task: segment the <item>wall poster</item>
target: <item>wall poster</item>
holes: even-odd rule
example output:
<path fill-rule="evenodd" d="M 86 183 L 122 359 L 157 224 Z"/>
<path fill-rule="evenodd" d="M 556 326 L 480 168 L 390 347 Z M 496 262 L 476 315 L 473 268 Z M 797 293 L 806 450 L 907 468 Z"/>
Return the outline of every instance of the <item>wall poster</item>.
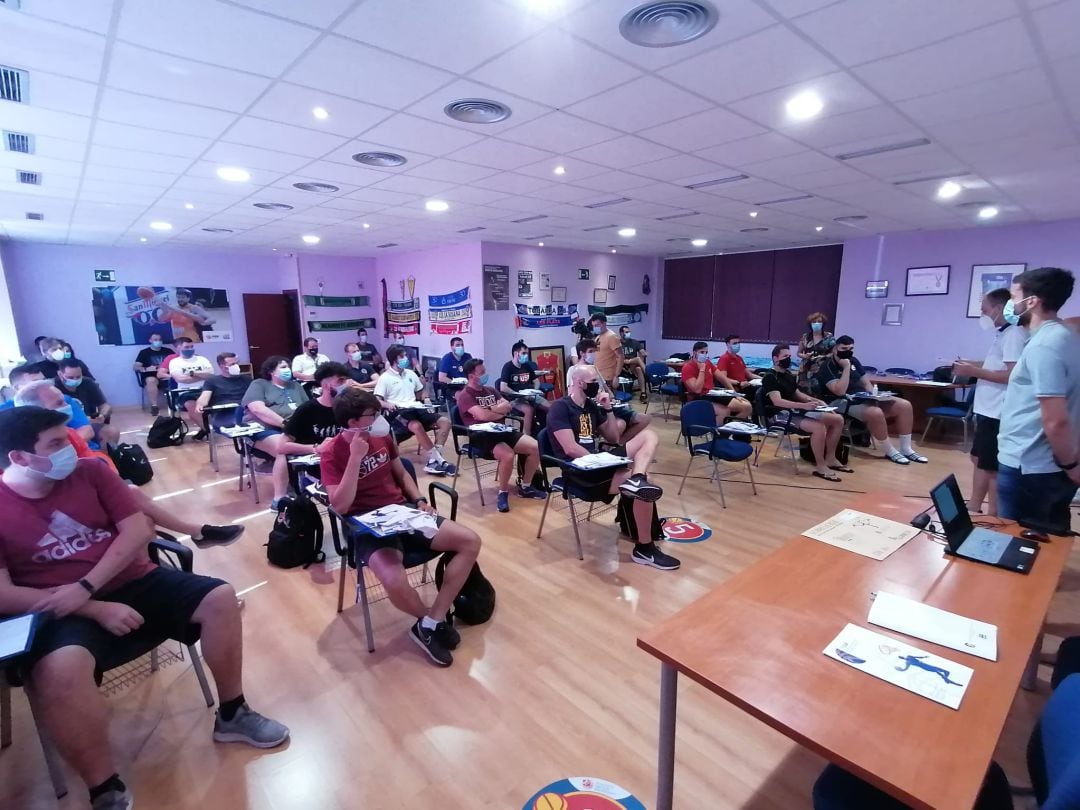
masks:
<path fill-rule="evenodd" d="M 483 265 L 483 287 L 484 311 L 490 311 L 509 310 L 509 266 L 501 265 Z"/>
<path fill-rule="evenodd" d="M 519 270 L 517 275 L 518 279 L 518 298 L 533 298 L 533 271 L 529 270 Z"/>
<path fill-rule="evenodd" d="M 100 286 L 92 288 L 92 306 L 99 345 L 146 345 L 151 334 L 160 334 L 165 342 L 171 342 L 180 337 L 187 337 L 196 342 L 225 342 L 234 339 L 227 290 L 198 287 L 132 286 Z"/>

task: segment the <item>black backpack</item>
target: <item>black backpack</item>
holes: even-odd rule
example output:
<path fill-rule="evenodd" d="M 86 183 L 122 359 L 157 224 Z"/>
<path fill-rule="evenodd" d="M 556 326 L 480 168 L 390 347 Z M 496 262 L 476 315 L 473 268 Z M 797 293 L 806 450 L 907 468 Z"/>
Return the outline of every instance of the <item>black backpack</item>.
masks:
<path fill-rule="evenodd" d="M 453 616 L 468 625 L 482 624 L 490 619 L 495 607 L 496 595 L 494 587 L 482 573 L 478 564 L 474 563 L 470 573 L 453 603 Z M 454 556 L 454 552 L 446 552 L 440 558 L 437 564 L 435 574 L 436 587 L 441 588 L 447 563 Z"/>
<path fill-rule="evenodd" d="M 325 554 L 322 550 L 323 532 L 322 518 L 315 504 L 305 498 L 283 498 L 280 503 L 280 509 L 267 543 L 267 558 L 270 563 L 281 568 L 308 567 L 313 563 L 325 561 Z"/>
<path fill-rule="evenodd" d="M 142 447 L 135 445 L 123 443 L 109 449 L 108 452 L 121 478 L 137 486 L 141 486 L 153 479 L 154 471 Z"/>
<path fill-rule="evenodd" d="M 182 444 L 187 431 L 186 423 L 178 417 L 166 416 L 158 416 L 148 431 L 146 442 L 147 447 L 157 449 L 172 446 L 177 446 Z"/>

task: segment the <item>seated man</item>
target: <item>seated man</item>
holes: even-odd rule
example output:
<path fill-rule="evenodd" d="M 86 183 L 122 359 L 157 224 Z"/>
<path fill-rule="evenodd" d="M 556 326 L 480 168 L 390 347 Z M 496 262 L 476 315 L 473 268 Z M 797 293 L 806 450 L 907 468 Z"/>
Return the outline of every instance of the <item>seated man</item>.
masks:
<path fill-rule="evenodd" d="M 843 430 L 844 419 L 838 412 L 814 412 L 815 408 L 825 405 L 823 401 L 809 396 L 798 389 L 796 376 L 791 372 L 791 351 L 787 344 L 777 344 L 772 349 L 773 372 L 763 377 L 763 390 L 771 425 L 781 427 L 788 425 L 809 434 L 816 467 L 813 475 L 832 482 L 842 481 L 835 471 L 850 473 L 855 471 L 838 460 L 836 453 Z"/>
<path fill-rule="evenodd" d="M 252 381 L 251 376 L 241 372 L 241 367 L 234 352 L 222 352 L 217 355 L 216 362 L 220 373 L 210 377 L 204 381 L 203 386 L 196 404 L 196 410 L 203 414 L 207 408 L 231 404 L 237 406 L 235 411 L 222 410 L 210 412 L 209 424 L 215 430 L 236 425 L 238 421 L 242 421 L 241 403 Z"/>
<path fill-rule="evenodd" d="M 352 381 L 344 364 L 331 361 L 319 366 L 315 373 L 314 381 L 320 389 L 319 397 L 303 402 L 285 422 L 282 450 L 286 455 L 305 455 L 324 452 L 328 449 L 330 440 L 342 430 L 334 416 L 332 405 L 336 396 L 346 389 L 360 386 Z M 311 472 L 318 478 L 318 470 L 312 468 Z"/>
<path fill-rule="evenodd" d="M 251 419 L 262 426 L 263 430 L 251 437 L 254 442 L 255 449 L 274 457 L 273 482 L 274 497 L 270 508 L 276 512 L 282 499 L 287 494 L 289 481 L 286 455 L 283 449 L 283 425 L 302 403 L 310 399 L 301 385 L 292 378 L 292 372 L 288 359 L 276 354 L 264 361 L 261 368 L 261 377 L 250 384 L 241 401 Z"/>
<path fill-rule="evenodd" d="M 357 330 L 358 341 L 357 342 L 361 356 L 357 361 L 369 364 L 375 369 L 375 371 L 380 373 L 384 370 L 385 366 L 383 359 L 379 353 L 377 348 L 370 342 L 367 329 L 361 328 Z"/>
<path fill-rule="evenodd" d="M 612 400 L 610 392 L 600 390 L 597 372 L 590 365 L 576 372 L 568 394 L 552 404 L 548 417 L 548 428 L 552 436 L 552 446 L 556 456 L 567 461 L 599 451 L 600 439 L 616 445 L 619 439 L 612 417 Z M 634 562 L 664 570 L 674 570 L 680 566 L 679 560 L 662 552 L 656 545 L 656 539 L 643 529 L 653 525 L 654 503 L 663 495 L 662 488 L 647 481 L 647 470 L 655 455 L 658 439 L 653 430 L 644 430 L 617 451 L 633 461 L 630 471 L 620 467 L 603 492 L 612 495 L 620 494 L 633 500 L 632 511 L 634 522 L 638 528 L 638 537 L 632 556 Z"/>
<path fill-rule="evenodd" d="M 620 443 L 624 444 L 646 428 L 651 422 L 650 416 L 636 412 L 628 405 L 617 402 L 612 394 L 613 403 L 613 416 L 620 439 Z M 597 347 L 594 339 L 588 338 L 578 342 L 576 349 L 577 362 L 567 370 L 567 392 L 571 389 L 573 379 L 578 369 L 594 366 Z M 598 374 L 597 378 L 601 391 L 612 393 L 604 378 Z"/>
<path fill-rule="evenodd" d="M 717 375 L 722 387 L 744 392 L 751 389 L 751 381 L 760 380 L 760 376 L 748 370 L 744 360 L 740 357 L 741 347 L 741 338 L 734 333 L 725 337 L 726 352 L 718 358 L 716 365 Z"/>
<path fill-rule="evenodd" d="M 419 532 L 380 537 L 355 531 L 349 521 L 343 521 L 345 530 L 353 535 L 356 554 L 373 572 L 385 589 L 394 607 L 416 618 L 409 632 L 410 637 L 439 666 L 449 666 L 453 660 L 451 650 L 458 646 L 460 637 L 446 616 L 476 561 L 481 543 L 479 535 L 462 525 L 437 517 L 438 528 L 430 538 Z M 388 423 L 380 412 L 380 401 L 370 392 L 346 389 L 334 401 L 335 417 L 344 430 L 330 442 L 322 460 L 322 479 L 329 496 L 331 508 L 343 516 L 362 514 L 392 504 L 408 504 L 430 514 L 435 513 L 402 464 Z M 409 582 L 403 564 L 403 554 L 408 551 L 424 552 L 429 550 L 455 553 L 446 566 L 443 582 L 431 606 L 426 606 Z"/>
<path fill-rule="evenodd" d="M 78 400 L 90 421 L 93 432 L 92 444 L 100 447 L 104 445 L 113 446 L 119 444 L 119 429 L 107 423 L 112 409 L 96 381 L 83 375 L 81 362 L 71 359 L 64 359 L 59 362 L 59 374 L 55 383 L 60 391 L 69 395 Z"/>
<path fill-rule="evenodd" d="M 623 376 L 633 376 L 639 382 L 639 398 L 642 403 L 647 402 L 648 398 L 647 382 L 645 376 L 645 370 L 647 353 L 639 341 L 633 339 L 630 325 L 623 325 L 619 329 L 623 358 Z"/>
<path fill-rule="evenodd" d="M 84 361 L 77 357 L 71 344 L 64 339 L 60 338 L 59 341 L 64 354 L 64 359 L 73 360 L 78 364 L 85 378 L 95 379 L 93 374 Z"/>
<path fill-rule="evenodd" d="M 528 345 L 519 339 L 512 347 L 512 359 L 503 365 L 499 383 L 499 392 L 511 399 L 514 410 L 522 414 L 524 420 L 523 427 L 525 435 L 531 435 L 534 418 L 542 423 L 550 406 L 550 402 L 542 395 L 531 395 L 523 397 L 515 396 L 517 391 L 531 389 L 537 390 L 537 381 L 536 367 L 529 359 Z"/>
<path fill-rule="evenodd" d="M 684 363 L 681 370 L 681 377 L 686 393 L 687 400 L 691 401 L 704 398 L 707 393 L 715 387 L 730 388 L 723 381 L 720 373 L 709 359 L 708 344 L 702 341 L 694 342 L 691 358 Z M 722 423 L 727 417 L 746 418 L 752 414 L 752 405 L 747 399 L 736 397 L 729 400 L 724 404 L 714 399 L 712 403 L 717 422 Z"/>
<path fill-rule="evenodd" d="M 428 460 L 424 471 L 434 475 L 453 475 L 457 467 L 445 460 L 442 450 L 450 430 L 450 422 L 447 416 L 435 413 L 417 400 L 416 393 L 423 390 L 424 384 L 410 367 L 410 360 L 406 351 L 402 346 L 395 344 L 387 349 L 387 369 L 378 379 L 374 392 L 382 406 L 400 426 L 415 436 L 422 450 L 428 452 Z M 436 438 L 434 443 L 426 431 L 436 429 Z"/>
<path fill-rule="evenodd" d="M 207 437 L 201 426 L 201 418 L 197 415 L 196 406 L 204 381 L 213 375 L 213 367 L 207 358 L 196 354 L 194 342 L 190 338 L 182 337 L 175 340 L 175 347 L 179 355 L 168 361 L 168 373 L 175 384 L 176 391 L 175 401 L 187 414 L 189 420 L 196 430 L 192 440 L 200 440 Z"/>
<path fill-rule="evenodd" d="M 309 337 L 303 341 L 304 352 L 294 358 L 291 366 L 294 380 L 302 382 L 309 382 L 313 380 L 315 371 L 320 364 L 330 361 L 327 356 L 320 353 L 318 338 Z"/>
<path fill-rule="evenodd" d="M 500 433 L 470 433 L 468 440 L 472 446 L 485 450 L 490 450 L 498 463 L 498 480 L 497 507 L 500 512 L 509 512 L 509 482 L 516 454 L 524 457 L 524 466 L 521 482 L 531 482 L 539 466 L 539 454 L 537 441 L 516 431 Z M 471 358 L 464 363 L 464 373 L 468 380 L 467 386 L 458 393 L 457 402 L 462 421 L 467 426 L 489 422 L 502 423 L 512 408 L 511 403 L 500 396 L 494 388 L 488 386 L 488 375 L 482 359 Z M 526 483 L 520 483 L 517 489 L 518 495 L 523 498 L 545 499 L 548 494 Z"/>
<path fill-rule="evenodd" d="M 143 386 L 146 390 L 146 400 L 150 405 L 150 416 L 158 416 L 159 404 L 158 370 L 167 356 L 173 353 L 172 348 L 165 345 L 161 339 L 161 335 L 156 332 L 150 336 L 150 345 L 141 349 L 135 357 L 135 372 L 143 381 Z"/>
<path fill-rule="evenodd" d="M 234 588 L 220 580 L 153 565 L 147 557 L 147 543 L 155 536 L 152 525 L 133 500 L 130 490 L 104 463 L 78 460 L 68 438 L 62 414 L 36 407 L 24 407 L 0 414 L 0 465 L 4 487 L 0 487 L 0 511 L 6 518 L 0 528 L 0 616 L 36 612 L 50 615 L 38 629 L 30 650 L 18 663 L 36 700 L 36 716 L 60 754 L 89 788 L 92 809 L 125 810 L 133 805 L 131 793 L 118 775 L 107 734 L 107 704 L 95 681 L 104 665 L 127 650 L 166 636 L 186 643 L 201 639 L 202 654 L 215 678 L 220 703 L 212 734 L 216 742 L 243 742 L 259 748 L 274 748 L 289 738 L 288 728 L 249 709 L 243 694 L 240 612 Z"/>
<path fill-rule="evenodd" d="M 460 379 L 465 377 L 464 364 L 473 357 L 465 351 L 463 338 L 453 337 L 450 342 L 451 350 L 441 358 L 438 367 L 434 388 L 443 398 L 451 398 L 450 394 L 459 388 L 446 389 L 453 379 Z"/>
<path fill-rule="evenodd" d="M 887 458 L 896 463 L 906 465 L 913 461 L 920 463 L 928 463 L 928 459 L 914 450 L 911 441 L 913 414 L 910 402 L 898 397 L 892 397 L 876 402 L 850 404 L 846 396 L 860 392 L 873 392 L 874 387 L 862 365 L 854 355 L 854 339 L 846 335 L 836 338 L 836 343 L 828 358 L 823 361 L 818 371 L 817 378 L 820 388 L 835 398 L 832 403 L 849 416 L 864 423 L 875 441 Z M 889 437 L 889 424 L 899 433 L 900 447 L 898 451 L 892 444 Z"/>
<path fill-rule="evenodd" d="M 10 379 L 15 394 L 14 398 L 0 405 L 0 410 L 8 409 L 28 404 L 37 404 L 42 389 L 55 388 L 53 383 L 42 378 L 41 373 L 35 365 L 19 366 L 10 373 Z M 69 419 L 68 426 L 79 434 L 83 441 L 90 443 L 94 437 L 94 430 L 79 401 L 66 394 L 62 394 L 63 403 L 59 408 Z"/>
<path fill-rule="evenodd" d="M 359 343 L 352 342 L 345 344 L 345 365 L 350 379 L 357 383 L 362 390 L 373 391 L 378 378 L 378 374 L 373 363 L 365 359 L 365 353 Z"/>

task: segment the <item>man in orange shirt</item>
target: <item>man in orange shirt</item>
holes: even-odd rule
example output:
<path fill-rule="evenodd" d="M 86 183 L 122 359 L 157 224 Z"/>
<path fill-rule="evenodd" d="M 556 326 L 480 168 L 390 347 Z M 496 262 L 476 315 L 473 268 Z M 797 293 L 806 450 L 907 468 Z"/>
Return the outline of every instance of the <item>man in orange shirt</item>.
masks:
<path fill-rule="evenodd" d="M 607 316 L 603 313 L 594 313 L 590 319 L 590 324 L 597 347 L 595 359 L 595 366 L 600 376 L 612 390 L 616 390 L 618 386 L 617 379 L 623 367 L 622 340 L 607 325 Z"/>
<path fill-rule="evenodd" d="M 702 399 L 713 387 L 729 388 L 719 370 L 710 360 L 707 342 L 699 341 L 694 344 L 690 359 L 683 364 L 681 376 L 688 400 Z M 750 402 L 745 399 L 736 397 L 723 404 L 714 399 L 712 403 L 718 424 L 729 416 L 743 418 L 748 417 L 753 409 Z"/>

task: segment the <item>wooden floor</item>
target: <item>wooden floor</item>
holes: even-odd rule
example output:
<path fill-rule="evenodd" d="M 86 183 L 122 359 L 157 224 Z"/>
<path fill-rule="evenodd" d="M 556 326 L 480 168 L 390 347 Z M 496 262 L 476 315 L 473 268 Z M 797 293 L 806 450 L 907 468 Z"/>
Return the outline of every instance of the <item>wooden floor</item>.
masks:
<path fill-rule="evenodd" d="M 266 564 L 264 544 L 272 518 L 236 487 L 236 458 L 229 449 L 221 475 L 213 473 L 203 443 L 149 452 L 156 474 L 146 490 L 182 514 L 204 522 L 243 522 L 248 531 L 234 546 L 196 551 L 196 570 L 223 577 L 245 594 L 245 691 L 252 705 L 291 726 L 292 742 L 272 753 L 211 742 L 212 711 L 205 709 L 188 662 L 173 664 L 112 699 L 112 735 L 122 774 L 134 788 L 138 807 L 160 810 L 257 808 L 271 810 L 518 808 L 540 787 L 566 776 L 596 776 L 616 782 L 654 806 L 659 663 L 635 647 L 635 636 L 840 508 L 855 494 L 878 488 L 920 497 L 950 470 L 969 482 L 969 458 L 954 444 L 925 445 L 931 464 L 902 467 L 856 452 L 856 473 L 837 485 L 792 472 L 790 461 L 765 455 L 757 472 L 758 496 L 745 483 L 728 482 L 726 511 L 706 478 L 690 478 L 682 496 L 675 495 L 687 458 L 671 424 L 659 426 L 662 450 L 650 477 L 666 488 L 660 514 L 692 516 L 711 525 L 715 534 L 706 542 L 668 547 L 683 560 L 682 570 L 670 574 L 633 565 L 607 518 L 586 530 L 586 561 L 578 562 L 566 519 L 551 515 L 542 540 L 534 539 L 542 502 L 512 499 L 509 515 L 480 507 L 470 469 L 460 479 L 462 519 L 483 537 L 482 566 L 498 591 L 497 613 L 489 624 L 466 629 L 452 669 L 436 669 L 405 636 L 410 620 L 382 601 L 372 608 L 379 648 L 367 654 L 358 606 L 336 614 L 336 559 L 309 570 L 279 571 Z M 788 810 L 810 807 L 809 790 L 823 764 L 820 759 L 682 678 L 676 777 L 676 806 L 685 810 Z M 0 754 L 0 808 L 85 808 L 85 794 L 74 775 L 72 794 L 56 805 L 23 693 L 15 692 L 15 744 Z M 1014 782 L 1027 782 L 1022 755 L 1030 729 L 1047 696 L 1049 669 L 1043 666 L 1038 692 L 1018 694 L 998 755 Z M 1075 552 L 1050 617 L 1046 651 L 1053 652 L 1061 635 L 1080 633 L 1080 555 Z M 130 409 L 117 417 L 127 441 L 143 441 L 149 417 Z M 929 503 L 913 496 L 912 515 Z"/>

